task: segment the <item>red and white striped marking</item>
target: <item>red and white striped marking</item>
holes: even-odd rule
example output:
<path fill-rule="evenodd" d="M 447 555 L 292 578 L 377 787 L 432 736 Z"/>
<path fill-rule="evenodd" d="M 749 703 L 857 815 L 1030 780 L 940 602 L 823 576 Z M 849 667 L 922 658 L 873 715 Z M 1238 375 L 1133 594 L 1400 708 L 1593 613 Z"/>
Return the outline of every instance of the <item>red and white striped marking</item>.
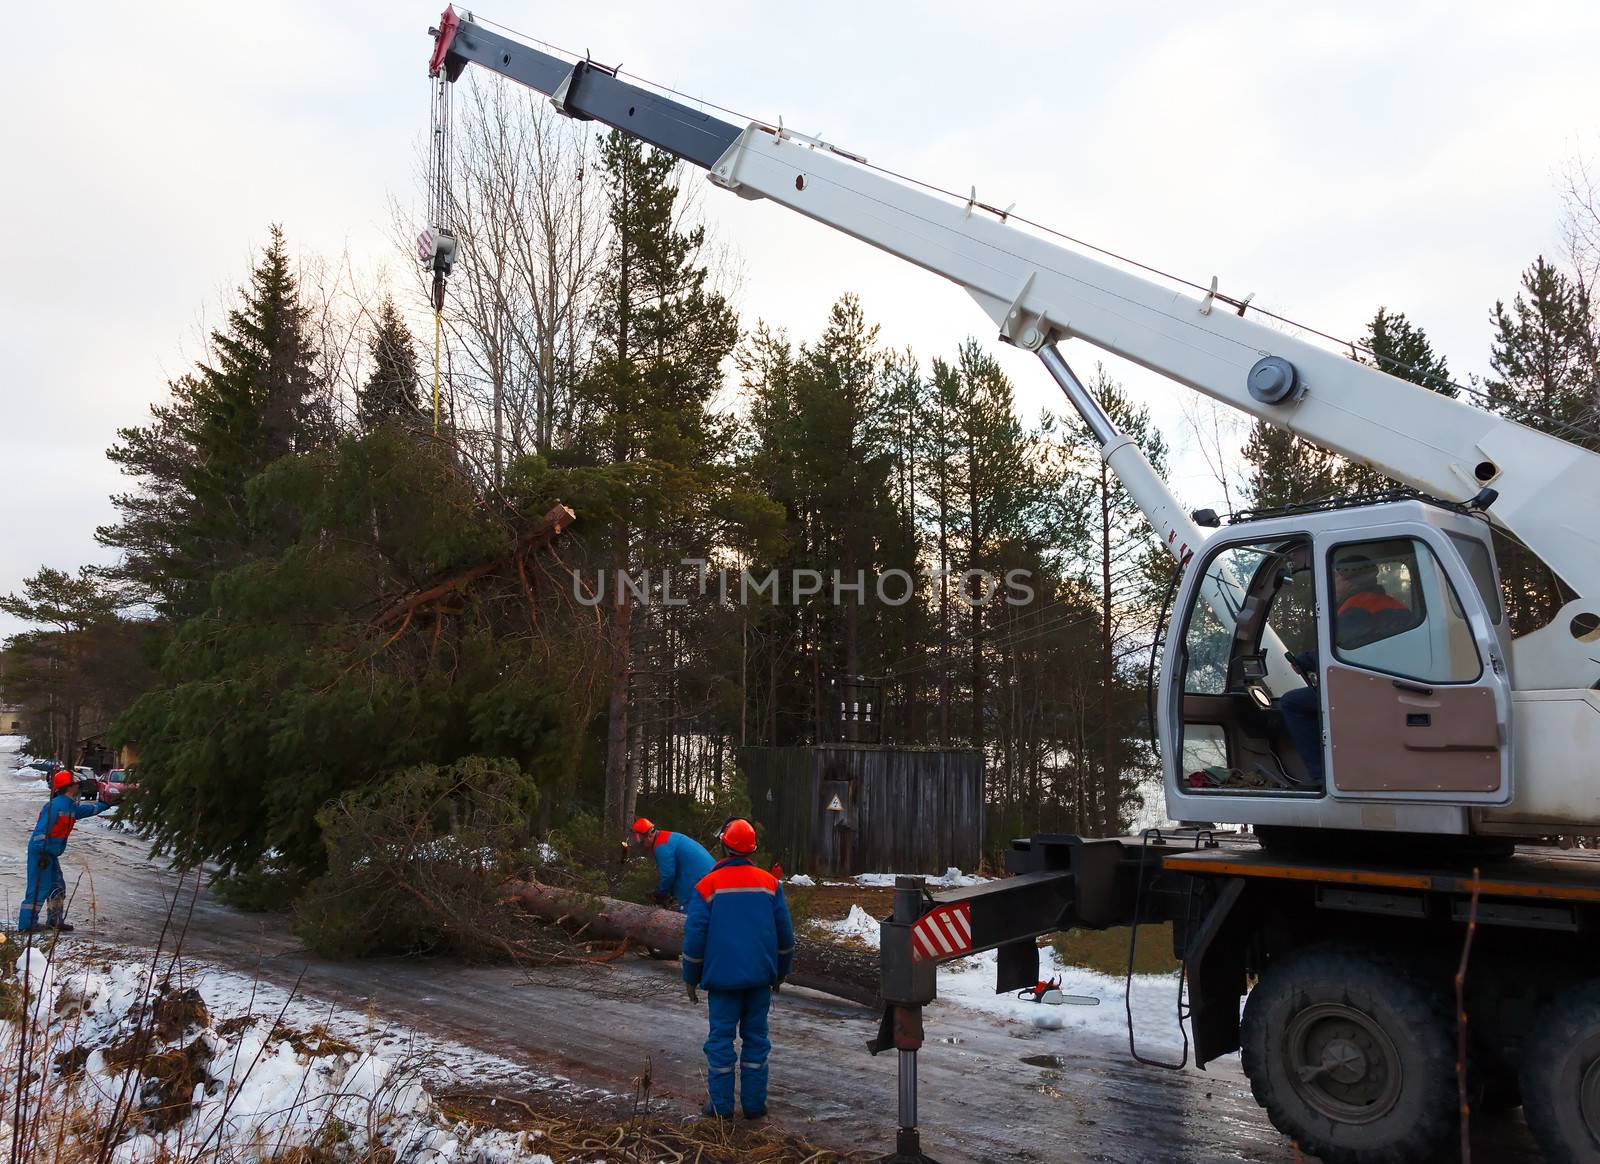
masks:
<path fill-rule="evenodd" d="M 914 961 L 932 960 L 939 961 L 962 955 L 972 950 L 972 937 L 970 905 L 963 903 L 939 906 L 916 922 L 912 928 L 912 952 Z"/>
<path fill-rule="evenodd" d="M 435 254 L 436 237 L 431 228 L 424 228 L 417 237 L 417 248 L 420 261 L 424 263 L 431 262 Z"/>

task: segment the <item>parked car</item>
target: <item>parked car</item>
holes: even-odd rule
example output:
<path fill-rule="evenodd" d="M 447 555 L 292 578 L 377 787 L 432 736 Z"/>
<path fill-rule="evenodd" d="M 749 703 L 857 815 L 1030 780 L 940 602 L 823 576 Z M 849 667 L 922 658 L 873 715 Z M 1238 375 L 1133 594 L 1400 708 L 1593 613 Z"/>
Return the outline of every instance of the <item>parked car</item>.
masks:
<path fill-rule="evenodd" d="M 87 781 L 81 781 L 86 795 L 110 804 L 116 803 L 125 793 L 137 792 L 139 784 L 127 781 L 128 772 L 124 769 L 113 769 L 103 778 L 92 778 Z"/>

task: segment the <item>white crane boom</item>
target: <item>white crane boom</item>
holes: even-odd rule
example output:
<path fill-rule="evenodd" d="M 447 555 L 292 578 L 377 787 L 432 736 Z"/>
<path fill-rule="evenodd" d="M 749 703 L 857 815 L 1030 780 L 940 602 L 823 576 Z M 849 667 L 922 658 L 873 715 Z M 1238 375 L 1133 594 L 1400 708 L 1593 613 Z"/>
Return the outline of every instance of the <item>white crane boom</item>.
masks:
<path fill-rule="evenodd" d="M 956 283 L 978 303 L 1007 342 L 1039 354 L 1101 440 L 1103 453 L 1171 548 L 1198 545 L 1200 533 L 1147 461 L 1108 422 L 1053 349 L 1060 339 L 1078 338 L 1436 497 L 1461 502 L 1492 489 L 1491 519 L 1533 550 L 1577 595 L 1548 627 L 1517 641 L 1514 669 L 1518 688 L 1584 688 L 1600 681 L 1592 625 L 1600 591 L 1600 457 L 1573 444 L 1426 389 L 1224 308 L 1042 237 L 971 201 L 962 203 L 911 185 L 825 143 L 760 123 L 737 127 L 584 61 L 573 64 L 447 14 L 433 62 L 453 78 L 471 61 L 549 94 L 560 111 L 607 124 L 709 170 L 710 181 L 745 198 L 770 200 Z"/>

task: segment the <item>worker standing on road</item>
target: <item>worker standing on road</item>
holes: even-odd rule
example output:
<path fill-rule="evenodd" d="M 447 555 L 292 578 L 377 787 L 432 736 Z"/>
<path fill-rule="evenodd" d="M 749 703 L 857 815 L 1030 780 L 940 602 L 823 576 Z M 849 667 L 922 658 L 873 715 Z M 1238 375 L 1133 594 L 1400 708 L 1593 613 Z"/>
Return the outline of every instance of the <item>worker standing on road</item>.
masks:
<path fill-rule="evenodd" d="M 656 904 L 664 906 L 675 897 L 680 908 L 687 908 L 695 886 L 715 865 L 714 859 L 704 846 L 685 834 L 659 829 L 648 819 L 640 818 L 632 826 L 633 842 L 638 847 L 649 846 L 659 871 L 658 886 L 651 896 Z"/>
<path fill-rule="evenodd" d="M 766 1114 L 769 1052 L 768 1013 L 772 997 L 789 973 L 794 947 L 793 927 L 781 886 L 770 873 L 753 865 L 748 857 L 758 845 L 755 830 L 747 820 L 735 817 L 718 836 L 726 856 L 697 884 L 688 904 L 682 964 L 688 999 L 698 1004 L 697 987 L 704 986 L 708 993 L 709 1033 L 703 1048 L 708 1062 L 708 1101 L 702 1114 L 729 1118 L 734 1110 L 734 1068 L 740 1066 L 739 1091 L 745 1118 L 754 1119 Z M 740 1055 L 735 1059 L 734 1036 L 740 1038 Z"/>
<path fill-rule="evenodd" d="M 77 777 L 64 768 L 50 777 L 51 798 L 41 811 L 27 847 L 27 884 L 19 915 L 18 930 L 23 933 L 47 929 L 71 933 L 74 927 L 64 921 L 65 884 L 59 861 L 77 820 L 98 814 L 111 806 L 99 800 L 81 802 Z M 41 903 L 48 905 L 48 920 L 44 926 L 37 922 Z"/>

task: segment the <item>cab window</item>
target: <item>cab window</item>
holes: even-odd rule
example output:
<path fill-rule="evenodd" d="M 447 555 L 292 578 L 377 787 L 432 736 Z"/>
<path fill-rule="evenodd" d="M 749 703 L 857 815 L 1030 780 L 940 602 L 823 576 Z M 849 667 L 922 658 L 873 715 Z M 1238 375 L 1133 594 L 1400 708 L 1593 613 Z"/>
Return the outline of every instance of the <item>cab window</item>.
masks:
<path fill-rule="evenodd" d="M 1431 548 L 1418 538 L 1399 538 L 1338 545 L 1328 555 L 1328 590 L 1332 614 L 1331 637 L 1336 658 L 1343 663 L 1428 683 L 1472 682 L 1482 671 L 1474 636 L 1449 579 Z"/>
<path fill-rule="evenodd" d="M 1502 616 L 1502 607 L 1490 549 L 1484 541 L 1464 534 L 1449 532 L 1448 536 L 1465 563 L 1491 621 L 1496 624 L 1500 623 Z"/>
<path fill-rule="evenodd" d="M 1294 537 L 1226 547 L 1209 559 L 1184 635 L 1185 660 L 1184 692 L 1195 695 L 1218 695 L 1242 689 L 1248 682 L 1266 686 L 1265 661 L 1257 654 L 1268 629 L 1276 636 L 1274 650 L 1287 649 L 1291 654 L 1316 649 L 1315 605 L 1309 544 L 1304 538 Z"/>

